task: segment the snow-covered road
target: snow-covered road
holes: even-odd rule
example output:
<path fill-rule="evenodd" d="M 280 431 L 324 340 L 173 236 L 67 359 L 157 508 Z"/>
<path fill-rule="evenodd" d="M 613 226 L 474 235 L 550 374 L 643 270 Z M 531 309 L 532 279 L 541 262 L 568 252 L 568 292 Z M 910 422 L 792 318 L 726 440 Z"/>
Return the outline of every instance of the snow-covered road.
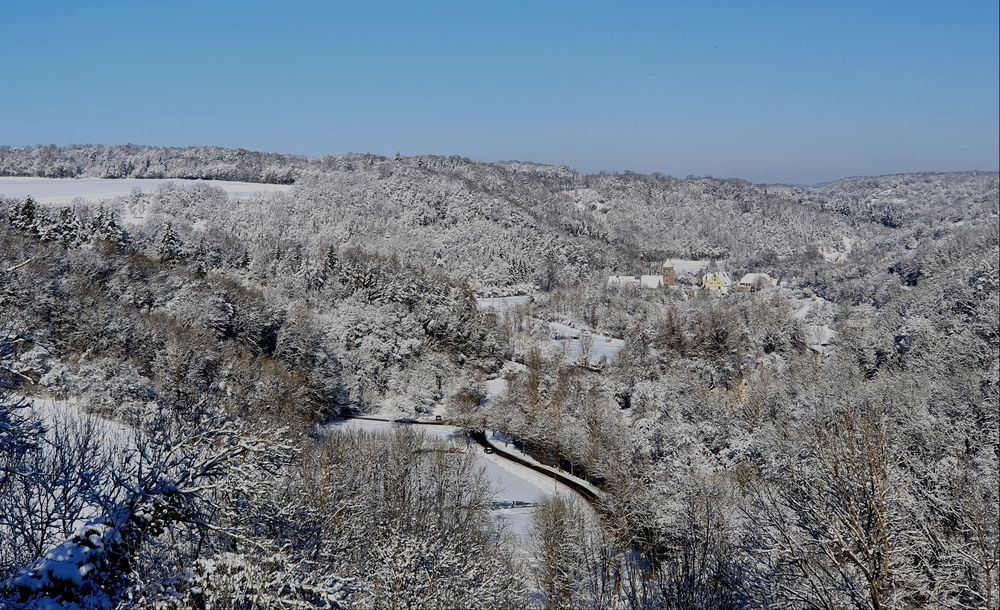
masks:
<path fill-rule="evenodd" d="M 463 451 L 474 452 L 477 462 L 495 490 L 494 503 L 536 504 L 545 496 L 556 495 L 579 501 L 580 497 L 574 490 L 550 477 L 497 455 L 484 453 L 483 448 L 470 439 L 457 427 L 446 425 L 420 425 L 421 431 L 432 437 L 453 443 Z M 524 541 L 530 536 L 534 506 L 521 506 L 510 508 L 496 508 L 491 512 L 494 518 L 506 526 L 507 530 Z M 386 434 L 403 425 L 388 421 L 353 418 L 333 421 L 326 425 L 328 429 L 361 430 Z"/>

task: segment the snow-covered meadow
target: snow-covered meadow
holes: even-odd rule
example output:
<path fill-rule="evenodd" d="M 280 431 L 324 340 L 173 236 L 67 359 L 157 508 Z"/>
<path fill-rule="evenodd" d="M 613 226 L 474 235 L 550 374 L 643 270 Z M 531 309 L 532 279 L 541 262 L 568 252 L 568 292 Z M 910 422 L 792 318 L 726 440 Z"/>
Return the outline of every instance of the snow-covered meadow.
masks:
<path fill-rule="evenodd" d="M 43 156 L 0 150 L 7 173 L 103 175 L 165 157 L 156 174 L 295 181 L 296 186 L 186 180 L 0 179 L 0 403 L 4 393 L 75 396 L 73 403 L 35 403 L 46 423 L 74 416 L 73 408 L 127 423 L 158 438 L 147 453 L 146 468 L 174 456 L 139 490 L 127 480 L 95 511 L 50 509 L 73 438 L 48 436 L 45 451 L 22 453 L 44 468 L 20 468 L 21 487 L 0 486 L 0 507 L 20 506 L 5 523 L 20 523 L 33 506 L 65 520 L 65 529 L 42 528 L 24 555 L 0 551 L 0 581 L 24 571 L 50 575 L 31 595 L 50 595 L 62 578 L 104 587 L 88 575 L 39 559 L 87 543 L 70 530 L 91 515 L 115 524 L 124 500 L 173 508 L 148 521 L 145 512 L 128 513 L 142 540 L 110 594 L 231 595 L 219 572 L 198 572 L 206 565 L 235 571 L 257 595 L 259 581 L 276 599 L 305 585 L 372 608 L 386 593 L 423 601 L 427 582 L 445 583 L 450 601 L 466 593 L 525 591 L 490 607 L 521 607 L 543 588 L 552 607 L 628 607 L 628 596 L 649 593 L 645 608 L 674 606 L 678 580 L 697 586 L 705 607 L 731 607 L 759 586 L 762 600 L 796 590 L 809 606 L 813 589 L 832 594 L 833 605 L 865 598 L 864 573 L 851 568 L 831 583 L 839 550 L 888 539 L 914 544 L 891 559 L 901 565 L 922 549 L 939 549 L 940 563 L 898 577 L 898 598 L 969 606 L 989 593 L 993 547 L 979 545 L 965 531 L 995 537 L 996 176 L 974 174 L 886 177 L 810 190 L 765 188 L 733 180 L 578 175 L 570 171 L 445 158 L 383 159 L 376 156 L 286 161 L 213 151 L 73 150 L 63 165 Z M 653 273 L 666 259 L 685 290 L 622 290 L 606 286 L 615 269 Z M 706 266 L 738 276 L 765 273 L 782 281 L 758 290 L 697 291 L 698 275 Z M 867 493 L 875 531 L 845 531 L 836 515 L 849 515 Z M 494 454 L 467 440 L 456 425 L 482 430 Z M 776 574 L 773 563 L 811 566 L 813 576 Z M 338 418 L 345 410 L 420 424 Z M 192 481 L 188 464 L 226 462 Z M 870 199 L 886 181 L 909 195 Z M 547 464 L 561 464 L 586 480 L 570 480 Z M 812 533 L 829 531 L 838 543 L 817 542 Z M 686 573 L 691 556 L 709 571 Z M 0 585 L 0 604 L 20 593 Z M 599 516 L 582 499 L 596 497 Z"/>
<path fill-rule="evenodd" d="M 568 360 L 572 361 L 581 360 L 586 351 L 589 364 L 597 364 L 601 362 L 612 362 L 624 345 L 624 340 L 608 336 L 585 329 L 582 330 L 564 323 L 554 322 L 547 322 L 551 335 L 550 345 L 557 350 L 564 350 Z"/>

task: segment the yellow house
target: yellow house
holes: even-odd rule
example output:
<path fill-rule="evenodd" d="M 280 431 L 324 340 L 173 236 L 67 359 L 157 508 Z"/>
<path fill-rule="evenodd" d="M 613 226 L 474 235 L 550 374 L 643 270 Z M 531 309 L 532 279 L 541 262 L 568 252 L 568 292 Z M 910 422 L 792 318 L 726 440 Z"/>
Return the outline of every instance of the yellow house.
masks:
<path fill-rule="evenodd" d="M 707 290 L 717 292 L 721 294 L 727 294 L 733 284 L 732 278 L 725 272 L 711 272 L 703 275 L 702 287 Z"/>

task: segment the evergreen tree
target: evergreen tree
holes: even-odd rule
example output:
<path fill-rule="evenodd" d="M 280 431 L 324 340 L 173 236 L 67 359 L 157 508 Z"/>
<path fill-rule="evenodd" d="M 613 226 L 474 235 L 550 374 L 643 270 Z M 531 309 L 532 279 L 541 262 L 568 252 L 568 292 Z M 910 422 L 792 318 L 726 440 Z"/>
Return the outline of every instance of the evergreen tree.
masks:
<path fill-rule="evenodd" d="M 117 247 L 122 249 L 126 247 L 130 241 L 130 237 L 123 227 L 121 227 L 117 220 L 115 210 L 101 206 L 99 209 L 92 223 L 92 233 L 95 240 L 112 243 Z"/>
<path fill-rule="evenodd" d="M 14 228 L 38 235 L 38 223 L 40 212 L 33 198 L 29 196 L 25 200 L 21 205 L 15 207 L 10 214 L 10 223 Z"/>
<path fill-rule="evenodd" d="M 183 256 L 182 243 L 177 233 L 173 228 L 171 223 L 168 222 L 160 239 L 157 247 L 157 251 L 161 261 L 169 263 L 179 261 Z"/>
<path fill-rule="evenodd" d="M 54 239 L 67 247 L 77 246 L 81 238 L 81 227 L 79 219 L 72 209 L 65 207 L 60 209 L 58 216 L 53 228 Z"/>

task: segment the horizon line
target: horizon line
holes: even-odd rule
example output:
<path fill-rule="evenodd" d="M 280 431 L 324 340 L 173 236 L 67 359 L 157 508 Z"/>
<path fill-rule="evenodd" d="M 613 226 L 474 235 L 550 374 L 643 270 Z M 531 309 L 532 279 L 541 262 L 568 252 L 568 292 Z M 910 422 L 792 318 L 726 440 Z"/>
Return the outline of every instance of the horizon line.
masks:
<path fill-rule="evenodd" d="M 630 174 L 642 176 L 670 178 L 677 180 L 711 179 L 716 180 L 735 180 L 757 185 L 816 188 L 848 180 L 871 178 L 883 178 L 896 176 L 992 173 L 1000 174 L 1000 166 L 996 169 L 917 170 L 903 170 L 880 174 L 862 174 L 846 175 L 813 183 L 781 181 L 762 181 L 736 176 L 724 176 L 709 174 L 680 176 L 659 171 L 647 172 L 628 169 L 615 170 L 605 169 L 587 172 L 566 164 L 519 159 L 504 159 L 484 160 L 460 154 L 425 153 L 415 154 L 397 154 L 403 159 L 456 157 L 479 164 L 494 165 L 517 163 L 567 170 L 583 177 L 607 175 L 625 175 Z M 110 144 L 104 143 L 79 142 L 68 144 L 43 143 L 20 145 L 0 144 L 0 149 L 23 150 L 50 147 L 65 149 L 88 147 L 128 147 L 186 150 L 184 149 L 209 148 L 302 158 L 309 160 L 319 160 L 332 157 L 370 156 L 388 160 L 393 158 L 393 153 L 359 152 L 352 151 L 325 153 L 317 155 L 211 144 L 166 145 L 156 144 L 142 144 L 131 142 Z"/>

